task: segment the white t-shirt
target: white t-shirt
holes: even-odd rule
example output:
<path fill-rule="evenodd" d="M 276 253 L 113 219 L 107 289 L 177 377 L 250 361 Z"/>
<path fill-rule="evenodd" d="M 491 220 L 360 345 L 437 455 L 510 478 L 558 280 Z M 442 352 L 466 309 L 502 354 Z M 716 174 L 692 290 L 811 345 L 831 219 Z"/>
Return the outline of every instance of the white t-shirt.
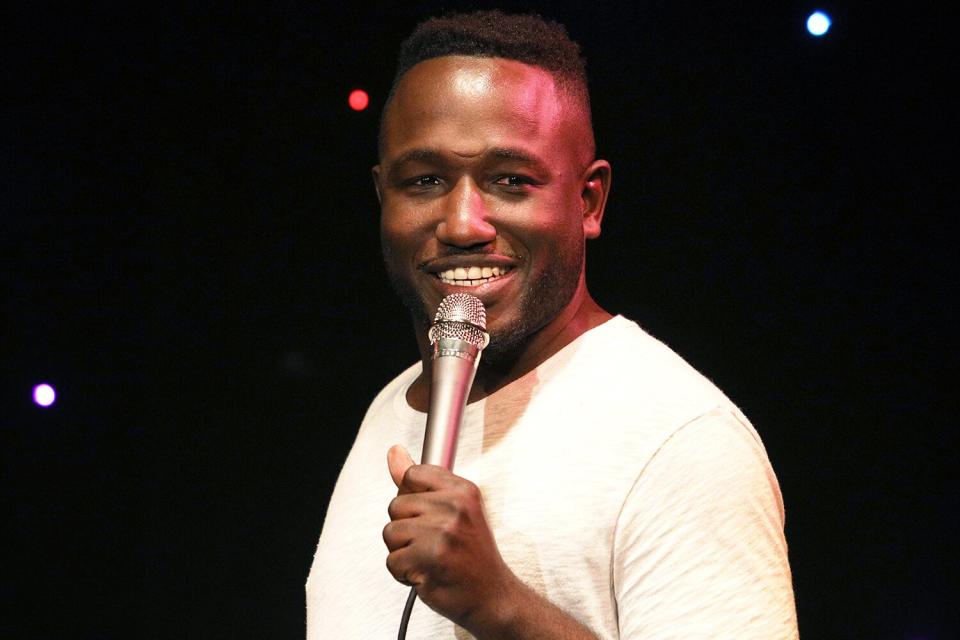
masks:
<path fill-rule="evenodd" d="M 480 486 L 489 522 L 504 560 L 519 578 L 603 638 L 687 638 L 786 639 L 798 637 L 790 570 L 783 531 L 784 513 L 778 484 L 760 439 L 748 421 L 720 391 L 671 350 L 620 315 L 579 337 L 535 370 L 487 398 L 466 406 L 454 472 Z M 391 382 L 372 402 L 334 490 L 307 584 L 307 640 L 394 638 L 409 588 L 395 582 L 385 567 L 386 551 L 380 532 L 388 520 L 387 505 L 397 493 L 385 465 L 388 447 L 401 443 L 416 457 L 421 448 L 426 415 L 409 408 L 404 395 L 421 370 L 417 363 Z M 406 636 L 410 640 L 470 638 L 469 634 L 417 601 Z"/>

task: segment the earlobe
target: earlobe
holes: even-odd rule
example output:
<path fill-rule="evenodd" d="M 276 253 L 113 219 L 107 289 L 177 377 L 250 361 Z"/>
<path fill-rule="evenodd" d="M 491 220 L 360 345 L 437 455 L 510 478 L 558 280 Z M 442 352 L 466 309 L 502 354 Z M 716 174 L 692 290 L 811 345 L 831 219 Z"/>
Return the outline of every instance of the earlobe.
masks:
<path fill-rule="evenodd" d="M 593 239 L 599 237 L 601 230 L 601 224 L 611 182 L 611 169 L 609 163 L 604 160 L 595 160 L 585 171 L 582 194 L 583 226 L 585 239 Z"/>

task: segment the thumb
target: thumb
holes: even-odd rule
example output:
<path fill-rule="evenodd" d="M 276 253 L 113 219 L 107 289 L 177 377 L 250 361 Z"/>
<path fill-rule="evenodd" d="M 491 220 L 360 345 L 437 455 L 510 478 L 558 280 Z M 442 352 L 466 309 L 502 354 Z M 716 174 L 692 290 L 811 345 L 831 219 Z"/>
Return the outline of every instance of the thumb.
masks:
<path fill-rule="evenodd" d="M 388 450 L 387 457 L 388 467 L 392 478 L 395 485 L 399 488 L 407 469 L 415 463 L 406 449 L 399 445 L 394 445 Z"/>

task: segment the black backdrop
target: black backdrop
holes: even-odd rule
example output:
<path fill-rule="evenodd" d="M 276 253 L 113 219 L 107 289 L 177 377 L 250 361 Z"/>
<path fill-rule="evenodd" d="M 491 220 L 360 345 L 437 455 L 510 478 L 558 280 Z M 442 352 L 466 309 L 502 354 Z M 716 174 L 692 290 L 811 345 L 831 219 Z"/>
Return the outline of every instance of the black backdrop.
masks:
<path fill-rule="evenodd" d="M 0 621 L 4 638 L 295 638 L 303 635 L 303 586 L 334 479 L 368 399 L 415 355 L 407 319 L 385 284 L 377 244 L 377 209 L 370 184 L 377 120 L 399 41 L 419 19 L 458 2 L 324 4 L 283 2 L 227 7 L 202 4 L 141 10 L 126 3 L 99 2 L 72 9 L 43 5 L 4 11 L 0 205 L 2 212 L 2 488 L 5 506 L 4 598 L 16 611 Z M 576 8 L 540 3 L 523 5 L 564 22 L 588 55 L 600 152 L 614 165 L 614 187 L 603 234 L 588 253 L 590 287 L 603 305 L 637 320 L 717 382 L 750 416 L 763 436 L 783 487 L 801 633 L 808 638 L 944 639 L 958 637 L 955 449 L 952 374 L 956 373 L 955 104 L 948 95 L 956 80 L 947 16 L 928 8 L 825 3 L 835 20 L 831 34 L 817 41 L 803 30 L 808 3 L 599 2 Z M 30 387 L 42 379 L 56 384 L 60 401 L 47 411 L 31 405 Z M 370 91 L 372 108 L 356 114 L 344 102 L 354 85 Z"/>

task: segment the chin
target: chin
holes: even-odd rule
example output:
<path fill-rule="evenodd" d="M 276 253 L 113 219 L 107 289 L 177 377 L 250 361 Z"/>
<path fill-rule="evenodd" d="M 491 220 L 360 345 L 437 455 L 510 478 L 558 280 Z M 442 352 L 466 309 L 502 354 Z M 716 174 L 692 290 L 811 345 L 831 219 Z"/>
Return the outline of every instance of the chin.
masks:
<path fill-rule="evenodd" d="M 483 351 L 483 360 L 491 364 L 506 364 L 520 356 L 527 343 L 542 326 L 540 319 L 529 316 L 521 315 L 515 318 L 493 323 L 487 328 L 490 335 L 490 343 Z"/>

